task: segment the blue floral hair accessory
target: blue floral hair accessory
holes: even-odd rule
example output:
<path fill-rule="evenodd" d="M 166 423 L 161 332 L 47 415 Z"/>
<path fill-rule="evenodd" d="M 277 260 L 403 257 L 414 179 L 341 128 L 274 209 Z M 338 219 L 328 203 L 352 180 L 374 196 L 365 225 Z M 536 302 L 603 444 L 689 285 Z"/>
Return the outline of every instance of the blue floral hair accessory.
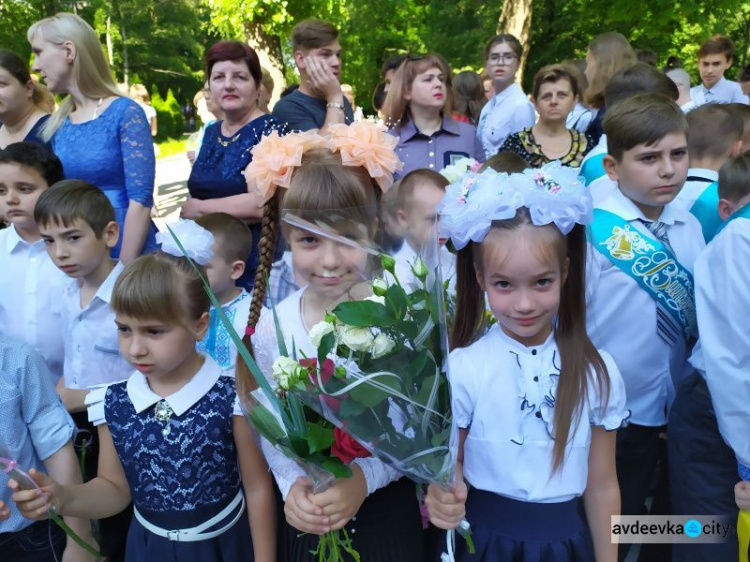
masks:
<path fill-rule="evenodd" d="M 488 232 L 493 221 L 512 219 L 520 207 L 527 207 L 533 224 L 541 226 L 553 223 L 566 236 L 576 224 L 587 224 L 591 222 L 593 213 L 591 196 L 577 170 L 562 166 L 558 160 L 537 169 L 531 169 L 511 175 L 488 169 L 481 173 L 470 173 L 447 188 L 446 193 L 438 208 L 441 218 L 441 235 L 451 239 L 455 248 L 460 250 L 470 242 L 481 242 Z"/>

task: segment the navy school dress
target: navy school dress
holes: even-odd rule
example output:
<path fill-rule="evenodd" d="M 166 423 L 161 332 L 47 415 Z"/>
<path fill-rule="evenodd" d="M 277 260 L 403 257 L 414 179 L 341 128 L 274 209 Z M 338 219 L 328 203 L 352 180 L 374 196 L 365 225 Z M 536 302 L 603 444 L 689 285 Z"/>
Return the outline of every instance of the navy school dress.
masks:
<path fill-rule="evenodd" d="M 416 486 L 409 478 L 404 477 L 383 488 L 377 490 L 366 498 L 357 514 L 345 527 L 355 549 L 360 556 L 361 562 L 422 562 L 424 558 L 423 535 L 420 512 L 416 492 Z M 311 553 L 318 547 L 319 535 L 305 534 L 284 522 L 281 534 L 279 562 L 317 562 L 318 558 Z M 350 562 L 354 559 L 345 553 L 344 560 Z"/>
<path fill-rule="evenodd" d="M 203 532 L 229 527 L 217 537 L 193 542 L 183 542 L 160 536 L 150 531 L 134 516 L 129 530 L 126 551 L 126 562 L 205 562 L 250 561 L 254 559 L 248 516 L 244 501 L 237 503 L 238 494 L 243 494 L 232 428 L 236 392 L 234 378 L 222 374 L 219 366 L 207 356 L 203 367 L 185 387 L 164 401 L 150 391 L 143 375 L 136 371 L 128 381 L 113 384 L 101 390 L 104 395 L 104 415 L 130 488 L 135 510 L 150 524 L 166 530 L 190 529 L 210 520 L 226 509 L 227 515 Z M 159 418 L 158 408 L 167 402 L 175 410 L 166 422 Z"/>

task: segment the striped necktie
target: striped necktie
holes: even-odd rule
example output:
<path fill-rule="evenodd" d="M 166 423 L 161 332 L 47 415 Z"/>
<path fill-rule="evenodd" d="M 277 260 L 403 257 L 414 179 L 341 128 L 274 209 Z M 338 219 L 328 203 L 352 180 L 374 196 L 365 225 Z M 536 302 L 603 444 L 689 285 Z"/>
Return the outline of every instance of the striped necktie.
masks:
<path fill-rule="evenodd" d="M 665 308 L 659 303 L 657 303 L 657 334 L 668 344 L 673 346 L 681 335 L 680 327 Z M 640 220 L 657 240 L 658 239 L 669 251 L 674 258 L 674 251 L 669 241 L 667 229 L 667 225 L 663 222 L 658 220 L 654 221 Z"/>

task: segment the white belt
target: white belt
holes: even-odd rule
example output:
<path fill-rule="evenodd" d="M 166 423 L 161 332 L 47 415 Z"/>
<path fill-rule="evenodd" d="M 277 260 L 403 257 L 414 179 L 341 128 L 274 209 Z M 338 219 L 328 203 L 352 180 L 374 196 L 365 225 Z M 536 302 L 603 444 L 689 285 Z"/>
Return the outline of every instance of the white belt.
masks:
<path fill-rule="evenodd" d="M 137 508 L 134 509 L 134 514 L 136 518 L 145 529 L 158 536 L 177 542 L 193 542 L 211 539 L 222 534 L 231 528 L 241 517 L 245 509 L 245 504 L 244 493 L 241 489 L 231 503 L 226 506 L 222 511 L 204 523 L 188 529 L 168 530 L 159 527 L 147 521 L 139 512 Z M 239 506 L 241 506 L 234 518 L 226 525 L 219 529 L 206 533 L 201 533 L 206 529 L 210 528 L 228 517 Z"/>

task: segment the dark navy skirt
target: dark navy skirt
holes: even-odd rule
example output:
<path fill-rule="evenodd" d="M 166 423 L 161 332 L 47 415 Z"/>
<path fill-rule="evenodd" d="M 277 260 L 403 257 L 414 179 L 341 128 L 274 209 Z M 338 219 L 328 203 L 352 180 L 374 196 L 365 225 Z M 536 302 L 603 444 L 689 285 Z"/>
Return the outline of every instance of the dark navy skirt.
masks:
<path fill-rule="evenodd" d="M 424 558 L 423 537 L 421 517 L 416 492 L 416 484 L 405 477 L 375 492 L 367 497 L 354 519 L 347 524 L 346 528 L 355 550 L 359 553 L 361 562 L 422 562 Z M 318 558 L 310 553 L 318 547 L 319 535 L 305 534 L 285 523 L 282 531 L 282 542 L 279 554 L 279 562 L 315 562 Z M 345 560 L 352 561 L 351 557 L 345 554 Z"/>
<path fill-rule="evenodd" d="M 467 519 L 471 526 L 476 553 L 472 555 L 468 553 L 465 540 L 461 536 L 456 536 L 456 561 L 472 562 L 595 562 L 593 545 L 581 498 L 559 503 L 535 503 L 518 501 L 489 492 L 471 489 L 466 503 Z"/>
<path fill-rule="evenodd" d="M 156 535 L 144 528 L 134 516 L 129 530 L 126 551 L 126 562 L 253 562 L 254 558 L 247 507 L 243 506 L 241 516 L 233 526 L 219 536 L 204 541 L 188 542 L 173 541 Z M 148 522 L 165 529 L 173 529 L 192 528 L 210 519 L 224 508 L 233 498 L 219 506 L 207 506 L 188 512 L 152 513 L 144 510 L 140 513 Z M 233 511 L 227 518 L 206 531 L 218 529 L 230 522 L 238 511 Z"/>

